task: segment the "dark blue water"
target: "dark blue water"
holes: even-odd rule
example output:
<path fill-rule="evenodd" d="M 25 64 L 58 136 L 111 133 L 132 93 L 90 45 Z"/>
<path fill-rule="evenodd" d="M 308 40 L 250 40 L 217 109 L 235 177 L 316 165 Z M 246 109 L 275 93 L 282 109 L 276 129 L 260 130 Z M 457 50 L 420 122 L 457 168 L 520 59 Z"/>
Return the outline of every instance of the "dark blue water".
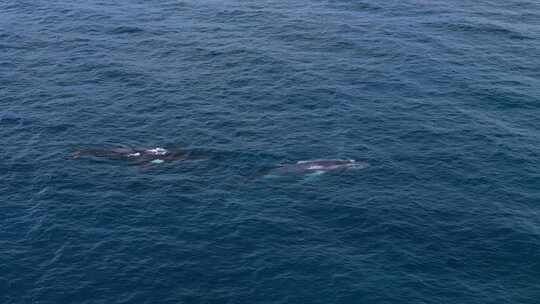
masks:
<path fill-rule="evenodd" d="M 522 303 L 540 303 L 540 4 L 534 0 L 484 1 L 437 1 L 287 0 L 89 1 L 0 0 L 0 303 Z M 208 155 L 205 160 L 168 162 L 155 166 L 139 166 L 120 160 L 87 157 L 70 159 L 73 149 L 80 146 L 109 146 L 119 144 L 135 147 L 181 147 Z M 274 165 L 318 158 L 351 158 L 371 164 L 367 169 L 330 172 L 316 177 L 293 176 L 266 179 L 258 173 Z"/>

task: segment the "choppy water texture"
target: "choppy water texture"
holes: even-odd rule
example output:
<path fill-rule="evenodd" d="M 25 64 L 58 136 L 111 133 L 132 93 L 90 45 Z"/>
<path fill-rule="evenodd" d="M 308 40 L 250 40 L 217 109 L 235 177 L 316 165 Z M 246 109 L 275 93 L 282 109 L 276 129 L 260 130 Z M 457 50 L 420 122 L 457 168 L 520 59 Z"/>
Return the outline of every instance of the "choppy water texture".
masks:
<path fill-rule="evenodd" d="M 89 1 L 0 0 L 0 303 L 518 303 L 540 303 L 540 4 L 536 1 L 437 1 L 287 0 Z M 149 167 L 112 159 L 68 157 L 77 146 L 113 146 L 117 143 L 137 148 L 180 147 L 209 156 L 202 160 L 169 162 Z M 370 164 L 362 170 L 344 170 L 311 177 L 260 178 L 274 165 L 321 158 L 352 159 Z"/>

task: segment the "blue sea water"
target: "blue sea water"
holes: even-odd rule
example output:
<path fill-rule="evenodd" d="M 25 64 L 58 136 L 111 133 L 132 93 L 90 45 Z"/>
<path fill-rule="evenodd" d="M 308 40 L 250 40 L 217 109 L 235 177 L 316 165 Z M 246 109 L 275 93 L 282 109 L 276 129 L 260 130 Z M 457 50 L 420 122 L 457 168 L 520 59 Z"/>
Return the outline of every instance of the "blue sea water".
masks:
<path fill-rule="evenodd" d="M 518 303 L 540 303 L 540 2 L 531 0 L 485 1 L 361 0 L 197 0 L 124 0 L 120 1 L 0 0 L 0 303 Z M 69 158 L 76 147 L 119 145 L 138 147 L 181 147 L 206 154 L 208 159 L 138 166 L 123 161 L 89 157 Z M 322 158 L 349 158 L 370 163 L 364 170 L 343 170 L 312 177 L 295 176 L 267 179 L 258 174 L 277 164 Z"/>

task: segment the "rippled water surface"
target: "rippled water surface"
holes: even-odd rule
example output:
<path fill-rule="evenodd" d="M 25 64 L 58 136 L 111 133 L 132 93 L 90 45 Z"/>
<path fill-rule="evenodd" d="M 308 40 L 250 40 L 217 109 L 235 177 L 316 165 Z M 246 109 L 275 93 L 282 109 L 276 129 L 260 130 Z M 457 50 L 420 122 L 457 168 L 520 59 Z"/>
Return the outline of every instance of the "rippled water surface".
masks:
<path fill-rule="evenodd" d="M 540 3 L 531 0 L 487 1 L 238 0 L 162 1 L 153 0 L 89 1 L 0 0 L 0 303 L 518 303 L 540 303 Z M 198 159 L 138 165 L 129 161 L 97 157 L 70 157 L 77 148 L 119 146 L 181 148 L 206 156 Z M 335 170 L 322 174 L 292 174 L 269 179 L 264 173 L 278 164 L 324 159 L 353 159 L 370 165 L 360 170 Z"/>

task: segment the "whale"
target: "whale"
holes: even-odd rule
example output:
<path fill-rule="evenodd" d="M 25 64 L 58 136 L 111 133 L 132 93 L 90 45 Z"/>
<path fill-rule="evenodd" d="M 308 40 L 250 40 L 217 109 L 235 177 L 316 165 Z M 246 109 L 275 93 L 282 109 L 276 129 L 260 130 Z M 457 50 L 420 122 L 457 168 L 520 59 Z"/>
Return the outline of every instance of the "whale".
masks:
<path fill-rule="evenodd" d="M 321 175 L 328 172 L 341 170 L 358 169 L 368 168 L 369 164 L 365 162 L 358 162 L 352 159 L 316 159 L 314 160 L 304 160 L 289 164 L 279 164 L 269 170 L 265 176 L 270 177 L 290 175 L 307 175 L 314 176 Z"/>
<path fill-rule="evenodd" d="M 77 159 L 83 157 L 103 158 L 113 160 L 120 160 L 129 161 L 138 164 L 161 164 L 166 162 L 197 159 L 203 158 L 199 155 L 195 155 L 190 151 L 178 148 L 168 149 L 160 147 L 142 148 L 133 148 L 125 146 L 119 147 L 109 147 L 87 148 L 79 148 L 74 151 L 71 156 L 72 159 Z"/>

